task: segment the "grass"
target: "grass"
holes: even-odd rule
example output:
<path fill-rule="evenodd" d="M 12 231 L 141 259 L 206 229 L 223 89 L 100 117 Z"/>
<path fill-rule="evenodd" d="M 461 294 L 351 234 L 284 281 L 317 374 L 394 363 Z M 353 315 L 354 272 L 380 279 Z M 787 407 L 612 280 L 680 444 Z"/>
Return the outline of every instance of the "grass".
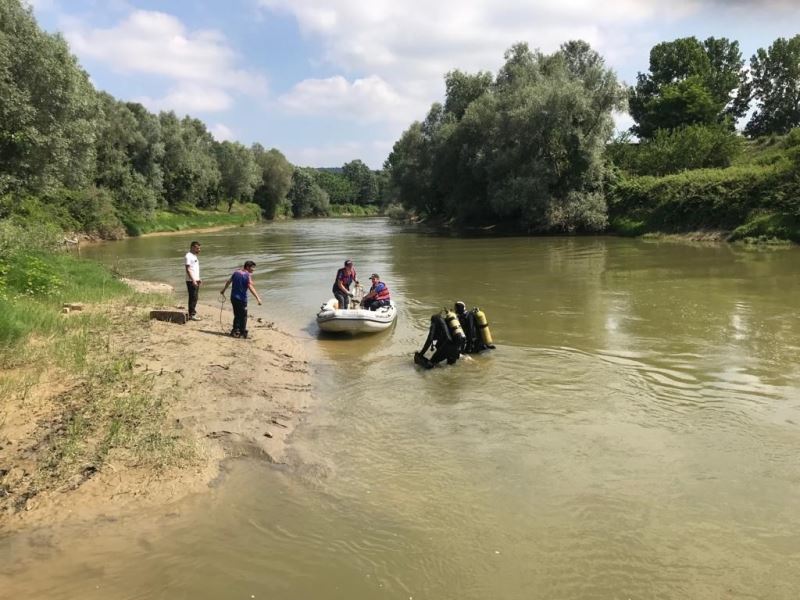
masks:
<path fill-rule="evenodd" d="M 175 232 L 190 229 L 199 229 L 223 226 L 242 226 L 255 223 L 261 220 L 261 210 L 259 205 L 251 204 L 234 204 L 231 211 L 223 210 L 203 210 L 188 206 L 180 207 L 171 211 L 157 211 L 152 219 L 145 221 L 129 221 L 125 223 L 129 235 L 140 235 L 158 232 Z"/>
<path fill-rule="evenodd" d="M 329 215 L 335 217 L 350 217 L 355 216 L 359 217 L 364 216 L 376 216 L 380 214 L 380 209 L 374 205 L 339 204 L 331 204 L 329 207 Z"/>
<path fill-rule="evenodd" d="M 167 299 L 135 293 L 100 265 L 65 254 L 22 247 L 0 255 L 0 424 L 29 410 L 36 423 L 35 444 L 37 467 L 14 485 L 13 497 L 23 502 L 43 490 L 54 489 L 65 482 L 83 481 L 112 461 L 156 471 L 193 460 L 194 448 L 168 420 L 169 393 L 158 392 L 153 376 L 136 368 L 136 356 L 125 346 L 126 337 L 141 328 L 142 306 Z M 0 453 L 3 464 L 14 467 L 14 453 L 25 449 L 16 444 Z M 62 315 L 63 303 L 85 303 L 85 310 Z M 8 483 L 0 479 L 0 488 L 8 490 Z"/>

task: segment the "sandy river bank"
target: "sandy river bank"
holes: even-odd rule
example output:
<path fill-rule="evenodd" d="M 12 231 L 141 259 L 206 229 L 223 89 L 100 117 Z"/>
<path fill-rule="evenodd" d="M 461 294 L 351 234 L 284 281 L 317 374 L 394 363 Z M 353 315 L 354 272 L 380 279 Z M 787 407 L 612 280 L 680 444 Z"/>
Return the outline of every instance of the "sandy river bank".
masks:
<path fill-rule="evenodd" d="M 88 471 L 53 489 L 37 488 L 36 469 L 46 457 L 48 437 L 59 422 L 59 401 L 69 383 L 45 379 L 26 396 L 24 406 L 6 407 L 5 421 L 0 428 L 0 467 L 3 471 L 4 494 L 0 501 L 0 531 L 10 531 L 68 521 L 87 521 L 118 516 L 144 508 L 168 510 L 168 506 L 190 494 L 201 492 L 218 477 L 223 460 L 234 457 L 250 457 L 280 464 L 284 459 L 289 438 L 312 401 L 309 366 L 300 341 L 270 321 L 251 318 L 249 340 L 235 339 L 226 335 L 231 317 L 229 303 L 220 320 L 220 304 L 199 306 L 203 320 L 182 325 L 145 320 L 148 307 L 131 308 L 123 318 L 128 327 L 119 327 L 111 343 L 135 356 L 135 370 L 154 381 L 152 391 L 168 399 L 168 426 L 186 439 L 193 449 L 190 462 L 156 471 L 112 459 L 95 472 Z M 151 286 L 138 282 L 128 282 L 142 291 L 165 292 L 161 283 Z"/>

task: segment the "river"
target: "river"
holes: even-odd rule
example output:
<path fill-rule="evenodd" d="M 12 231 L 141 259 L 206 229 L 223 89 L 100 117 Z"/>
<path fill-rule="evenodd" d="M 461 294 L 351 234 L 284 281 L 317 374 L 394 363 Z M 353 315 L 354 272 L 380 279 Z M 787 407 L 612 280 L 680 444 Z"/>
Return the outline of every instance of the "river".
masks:
<path fill-rule="evenodd" d="M 219 485 L 170 515 L 142 515 L 72 533 L 66 546 L 41 535 L 4 541 L 0 552 L 11 552 L 18 577 L 30 577 L 30 598 L 506 599 L 557 598 L 795 598 L 800 588 L 800 341 L 798 248 L 771 249 L 598 237 L 457 238 L 404 230 L 379 219 L 291 221 L 211 233 L 134 239 L 89 248 L 83 252 L 132 277 L 170 282 L 182 291 L 182 258 L 192 238 L 200 240 L 205 299 L 212 299 L 228 274 L 247 258 L 257 261 L 255 280 L 265 304 L 250 313 L 273 320 L 305 341 L 314 367 L 316 408 L 295 433 L 289 465 L 280 467 L 245 461 L 233 463 Z M 354 259 L 362 283 L 376 270 L 388 284 L 400 311 L 395 329 L 369 337 L 336 339 L 319 336 L 313 319 L 345 257 Z M 451 366 L 422 372 L 412 364 L 412 353 L 424 342 L 431 314 L 459 299 L 486 310 L 498 349 Z"/>

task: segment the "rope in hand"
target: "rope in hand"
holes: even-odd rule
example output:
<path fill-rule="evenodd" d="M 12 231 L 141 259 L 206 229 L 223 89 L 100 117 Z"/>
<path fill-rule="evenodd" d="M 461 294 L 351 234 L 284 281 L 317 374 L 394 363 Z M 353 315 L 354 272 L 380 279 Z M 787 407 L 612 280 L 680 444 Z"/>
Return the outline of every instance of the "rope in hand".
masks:
<path fill-rule="evenodd" d="M 220 293 L 220 312 L 219 317 L 220 331 L 225 332 L 227 327 L 223 324 L 222 317 L 224 305 L 226 301 L 226 296 L 222 293 Z"/>

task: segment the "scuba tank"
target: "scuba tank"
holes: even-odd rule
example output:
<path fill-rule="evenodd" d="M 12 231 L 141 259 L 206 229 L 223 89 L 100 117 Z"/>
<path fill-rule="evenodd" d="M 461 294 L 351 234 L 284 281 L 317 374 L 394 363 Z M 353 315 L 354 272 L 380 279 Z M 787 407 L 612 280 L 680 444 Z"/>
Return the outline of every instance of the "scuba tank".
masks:
<path fill-rule="evenodd" d="M 490 348 L 494 348 L 493 341 L 485 313 L 480 309 L 476 307 L 473 312 L 477 321 L 480 334 L 482 340 L 485 345 Z"/>
<path fill-rule="evenodd" d="M 454 312 L 445 308 L 444 311 L 444 318 L 453 339 L 456 340 L 461 341 L 466 339 L 458 318 Z"/>

